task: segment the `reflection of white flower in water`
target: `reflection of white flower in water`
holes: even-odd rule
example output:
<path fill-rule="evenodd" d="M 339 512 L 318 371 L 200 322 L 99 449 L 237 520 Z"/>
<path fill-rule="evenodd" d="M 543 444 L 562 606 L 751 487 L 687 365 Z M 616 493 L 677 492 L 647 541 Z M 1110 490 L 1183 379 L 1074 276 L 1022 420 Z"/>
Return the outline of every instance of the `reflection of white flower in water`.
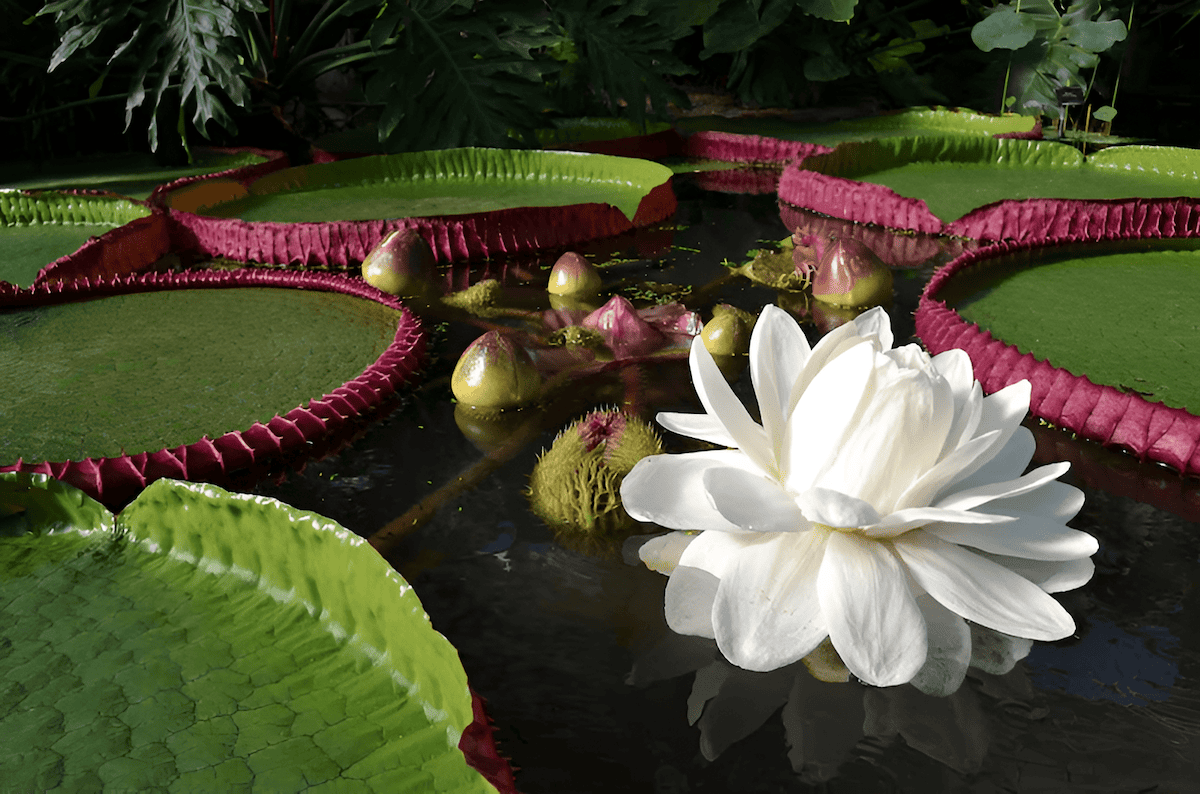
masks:
<path fill-rule="evenodd" d="M 954 691 L 971 656 L 971 635 L 964 618 L 1008 635 L 1048 641 L 1072 634 L 1074 620 L 1048 593 L 1075 588 L 1091 579 L 1096 540 L 1064 525 L 1082 507 L 1081 491 L 1056 481 L 1069 464 L 1048 465 L 1022 475 L 1033 454 L 1032 433 L 1018 425 L 1028 409 L 1030 386 L 1022 381 L 985 398 L 964 352 L 955 349 L 931 358 L 914 344 L 894 349 L 887 314 L 876 308 L 835 330 L 811 350 L 800 327 L 783 311 L 768 305 L 754 329 L 750 369 L 763 424 L 754 423 L 701 344 L 692 344 L 692 378 L 706 414 L 659 414 L 658 421 L 669 429 L 730 449 L 644 458 L 626 478 L 621 489 L 624 506 L 634 518 L 700 534 L 673 533 L 648 542 L 639 553 L 648 564 L 670 574 L 665 597 L 667 622 L 677 632 L 714 638 L 726 659 L 747 670 L 768 671 L 799 661 L 828 637 L 849 670 L 866 683 L 882 687 L 912 681 L 927 692 Z"/>
<path fill-rule="evenodd" d="M 978 697 L 980 689 L 996 700 L 1023 701 L 1033 694 L 1023 672 L 1008 675 L 1029 650 L 1030 643 L 972 625 L 973 655 L 969 663 L 980 686 L 964 686 L 943 697 L 930 697 L 911 687 L 865 688 L 847 680 L 846 670 L 821 649 L 800 662 L 762 674 L 737 668 L 723 659 L 710 639 L 670 634 L 638 659 L 626 682 L 638 687 L 692 672 L 696 673 L 687 705 L 687 721 L 699 729 L 701 754 L 711 762 L 732 745 L 756 732 L 781 707 L 791 767 L 809 782 L 832 779 L 843 764 L 859 752 L 863 737 L 876 738 L 875 746 L 888 745 L 899 734 L 910 747 L 964 775 L 978 772 L 987 754 L 991 731 Z"/>

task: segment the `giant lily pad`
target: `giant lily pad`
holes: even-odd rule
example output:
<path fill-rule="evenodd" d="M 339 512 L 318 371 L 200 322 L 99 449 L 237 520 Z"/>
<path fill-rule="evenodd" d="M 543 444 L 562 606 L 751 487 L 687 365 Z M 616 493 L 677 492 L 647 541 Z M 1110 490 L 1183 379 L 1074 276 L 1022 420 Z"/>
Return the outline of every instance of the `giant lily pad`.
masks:
<path fill-rule="evenodd" d="M 454 260 L 557 247 L 618 233 L 666 219 L 677 205 L 669 183 L 671 170 L 649 161 L 579 153 L 481 149 L 457 149 L 364 158 L 285 169 L 251 183 L 245 196 L 197 209 L 201 214 L 177 213 L 203 252 L 243 261 L 288 262 L 349 266 L 361 260 L 388 231 L 403 228 L 420 228 L 432 241 L 440 259 Z"/>
<path fill-rule="evenodd" d="M 356 280 L 340 275 L 242 270 L 235 272 L 149 275 L 96 283 L 72 282 L 10 295 L 0 302 L 0 369 L 6 373 L 5 399 L 0 408 L 5 433 L 0 438 L 0 469 L 37 470 L 68 481 L 108 504 L 121 504 L 148 482 L 165 476 L 212 480 L 265 460 L 293 453 L 346 427 L 346 420 L 378 405 L 415 374 L 423 359 L 424 335 L 418 320 L 394 299 Z"/>
<path fill-rule="evenodd" d="M 108 191 L 139 200 L 147 199 L 156 188 L 166 183 L 196 175 L 217 173 L 261 165 L 277 159 L 276 168 L 285 163 L 282 153 L 255 149 L 231 149 L 196 147 L 192 163 L 174 166 L 160 164 L 151 154 L 133 153 L 110 154 L 80 158 L 59 158 L 47 163 L 8 165 L 0 173 L 0 186 L 27 190 L 62 189 L 82 189 Z"/>
<path fill-rule="evenodd" d="M 536 134 L 543 148 L 549 149 L 583 151 L 619 156 L 652 159 L 681 154 L 684 148 L 683 137 L 667 122 L 648 122 L 644 127 L 627 119 L 604 117 L 586 117 L 582 118 L 554 119 L 552 128 L 540 130 Z"/>
<path fill-rule="evenodd" d="M 882 115 L 825 122 L 798 122 L 779 118 L 745 117 L 734 118 L 704 117 L 681 119 L 676 125 L 688 134 L 686 153 L 692 157 L 739 162 L 783 163 L 830 151 L 841 143 L 900 136 L 943 135 L 1006 136 L 1040 137 L 1035 118 L 1024 116 L 995 116 L 972 111 L 941 108 L 910 108 Z"/>
<path fill-rule="evenodd" d="M 323 516 L 297 510 L 274 500 L 227 492 L 212 486 L 164 480 L 154 484 L 116 518 L 85 497 L 39 475 L 0 474 L 0 599 L 6 614 L 0 695 L 0 776 L 13 790 L 298 790 L 320 785 L 366 791 L 494 792 L 483 776 L 468 766 L 457 744 L 473 717 L 466 677 L 453 646 L 432 628 L 413 589 L 359 537 Z"/>
<path fill-rule="evenodd" d="M 44 268 L 87 246 L 104 245 L 91 239 L 105 235 L 123 224 L 150 215 L 150 209 L 124 199 L 59 192 L 0 190 L 0 282 L 8 282 L 19 287 L 30 287 Z"/>
<path fill-rule="evenodd" d="M 969 352 L 984 390 L 991 392 L 1024 378 L 1033 385 L 1031 413 L 1087 437 L 1193 473 L 1200 472 L 1200 367 L 1190 359 L 1200 346 L 1200 240 L 1146 238 L 1040 246 L 1006 243 L 990 246 L 960 257 L 938 273 L 928 286 L 917 315 L 917 331 L 933 353 L 957 346 Z"/>
<path fill-rule="evenodd" d="M 893 228 L 987 239 L 1046 237 L 1057 231 L 1047 226 L 1044 217 L 1045 199 L 1070 199 L 1091 202 L 1103 213 L 1103 204 L 1135 198 L 1200 197 L 1200 153 L 1183 148 L 1136 146 L 1107 149 L 1085 158 L 1071 146 L 1041 141 L 952 136 L 929 136 L 844 144 L 831 153 L 814 156 L 786 168 L 778 187 L 781 201 L 847 220 L 875 223 Z"/>

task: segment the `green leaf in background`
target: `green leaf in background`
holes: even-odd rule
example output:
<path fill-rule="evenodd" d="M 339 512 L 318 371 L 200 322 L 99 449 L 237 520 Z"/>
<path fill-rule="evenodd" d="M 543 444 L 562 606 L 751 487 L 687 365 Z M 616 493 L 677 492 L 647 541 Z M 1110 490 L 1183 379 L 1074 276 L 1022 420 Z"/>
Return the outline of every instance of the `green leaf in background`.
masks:
<path fill-rule="evenodd" d="M 835 22 L 847 22 L 853 18 L 857 0 L 796 0 L 796 5 L 808 15 Z"/>
<path fill-rule="evenodd" d="M 1012 6 L 1002 6 L 986 17 L 972 28 L 971 35 L 973 41 L 980 50 L 989 52 L 997 48 L 1012 50 L 1017 50 L 1031 42 L 1037 33 L 1037 28 L 1029 14 L 1021 14 Z"/>
<path fill-rule="evenodd" d="M 450 148 L 467 145 L 504 145 L 512 132 L 531 141 L 537 113 L 543 110 L 543 80 L 560 66 L 551 59 L 532 59 L 530 49 L 557 41 L 545 22 L 534 20 L 516 4 L 503 1 L 489 5 L 489 14 L 473 14 L 460 3 L 424 0 L 388 5 L 370 28 L 370 40 L 377 49 L 396 36 L 400 44 L 384 51 L 364 68 L 371 74 L 365 86 L 367 100 L 384 106 L 378 122 L 379 139 L 392 151 Z"/>
<path fill-rule="evenodd" d="M 704 49 L 700 54 L 701 59 L 722 52 L 738 52 L 750 47 L 781 24 L 793 10 L 796 0 L 725 0 L 716 12 L 704 24 Z"/>
<path fill-rule="evenodd" d="M 327 783 L 334 790 L 473 793 L 495 791 L 464 759 L 456 744 L 473 717 L 465 673 L 452 646 L 432 628 L 414 592 L 367 543 L 329 519 L 260 497 L 229 493 L 213 486 L 159 480 L 120 514 L 115 531 L 62 531 L 52 535 L 0 538 L 0 600 L 7 617 L 0 660 L 0 776 L 13 790 L 158 789 L 177 792 L 228 790 L 295 791 Z M 11 500 L 15 479 L 0 473 L 0 503 Z M 33 487 L 56 488 L 35 475 Z"/>
<path fill-rule="evenodd" d="M 1098 121 L 1109 122 L 1113 120 L 1117 114 L 1116 108 L 1106 105 L 1099 108 L 1092 113 L 1092 117 Z"/>

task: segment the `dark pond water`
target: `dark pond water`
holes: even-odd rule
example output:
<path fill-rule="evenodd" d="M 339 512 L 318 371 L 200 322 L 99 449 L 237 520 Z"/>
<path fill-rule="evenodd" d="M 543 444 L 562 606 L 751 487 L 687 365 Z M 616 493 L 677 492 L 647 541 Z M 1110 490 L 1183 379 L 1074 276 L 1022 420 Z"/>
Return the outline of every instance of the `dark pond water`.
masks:
<path fill-rule="evenodd" d="M 564 425 L 594 405 L 620 403 L 624 381 L 619 376 L 589 382 L 527 418 L 541 424 L 504 460 L 490 459 L 459 431 L 448 380 L 458 354 L 480 331 L 463 323 L 438 327 L 435 359 L 423 386 L 339 453 L 254 490 L 331 517 L 360 534 L 371 535 L 425 500 L 427 522 L 391 547 L 388 558 L 416 588 L 435 626 L 457 646 L 473 687 L 488 700 L 501 751 L 518 767 L 518 786 L 528 794 L 543 792 L 1183 792 L 1200 791 L 1200 538 L 1200 488 L 1168 471 L 1034 425 L 1041 458 L 1073 460 L 1065 480 L 1084 488 L 1088 502 L 1072 524 L 1100 538 L 1096 577 L 1084 588 L 1057 596 L 1078 622 L 1076 637 L 1039 645 L 1005 677 L 971 672 L 965 685 L 949 699 L 930 698 L 909 687 L 878 690 L 855 684 L 820 684 L 801 669 L 758 675 L 721 665 L 709 644 L 671 635 L 661 617 L 665 576 L 623 562 L 619 551 L 591 555 L 562 546 L 529 508 L 524 489 L 538 454 Z M 610 268 L 605 277 L 703 285 L 724 274 L 721 259 L 740 261 L 747 250 L 788 235 L 773 196 L 712 192 L 676 182 L 681 201 L 673 234 L 659 230 L 596 246 L 633 260 Z M 641 375 L 646 410 L 698 410 L 684 364 L 661 365 Z M 917 296 L 941 254 L 934 248 L 930 261 L 896 270 L 897 298 L 890 310 L 898 344 L 911 337 Z M 721 300 L 755 311 L 778 296 L 744 281 L 727 281 L 697 309 Z M 519 283 L 524 272 L 545 279 L 546 263 L 509 263 L 509 284 Z M 445 499 L 435 498 L 460 478 L 474 485 Z M 692 689 L 716 695 L 701 712 Z M 752 403 L 746 375 L 735 388 Z M 896 238 L 897 250 L 913 248 L 912 238 Z M 680 439 L 666 435 L 667 451 L 678 451 Z M 812 342 L 822 333 L 815 323 L 805 324 Z M 462 268 L 454 279 L 479 278 Z"/>

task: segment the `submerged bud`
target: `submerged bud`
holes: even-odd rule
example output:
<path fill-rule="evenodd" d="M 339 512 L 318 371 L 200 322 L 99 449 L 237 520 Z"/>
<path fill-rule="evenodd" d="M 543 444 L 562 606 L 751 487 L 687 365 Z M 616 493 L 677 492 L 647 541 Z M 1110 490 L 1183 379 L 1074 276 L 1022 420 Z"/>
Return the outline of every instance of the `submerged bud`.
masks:
<path fill-rule="evenodd" d="M 639 419 L 616 409 L 592 412 L 560 433 L 549 450 L 542 454 L 532 473 L 529 493 L 532 509 L 556 532 L 586 536 L 589 540 L 611 540 L 623 532 L 633 531 L 638 525 L 623 509 L 620 496 L 621 481 L 636 463 L 644 457 L 662 452 L 661 442 L 654 430 Z"/>
<path fill-rule="evenodd" d="M 818 300 L 844 307 L 864 307 L 882 304 L 892 298 L 893 280 L 891 271 L 867 245 L 851 238 L 832 238 L 823 255 L 812 282 L 812 293 Z"/>
<path fill-rule="evenodd" d="M 580 324 L 584 328 L 593 330 L 602 334 L 613 354 L 619 358 L 647 355 L 663 347 L 666 341 L 662 333 L 646 321 L 626 298 L 618 295 L 612 298 L 604 305 L 584 318 Z"/>
<path fill-rule="evenodd" d="M 369 253 L 362 263 L 362 274 L 367 283 L 385 292 L 402 297 L 420 297 L 428 292 L 434 281 L 436 262 L 433 250 L 420 234 L 415 229 L 404 229 L 391 232 Z"/>
<path fill-rule="evenodd" d="M 584 297 L 595 294 L 601 287 L 602 281 L 597 269 L 581 255 L 574 252 L 566 252 L 558 259 L 552 268 L 547 290 L 551 295 Z"/>
<path fill-rule="evenodd" d="M 537 397 L 541 387 L 541 379 L 528 353 L 518 344 L 498 331 L 490 331 L 477 338 L 460 356 L 452 375 L 451 385 L 454 396 L 461 403 L 482 408 L 499 409 L 514 407 L 528 403 Z"/>

